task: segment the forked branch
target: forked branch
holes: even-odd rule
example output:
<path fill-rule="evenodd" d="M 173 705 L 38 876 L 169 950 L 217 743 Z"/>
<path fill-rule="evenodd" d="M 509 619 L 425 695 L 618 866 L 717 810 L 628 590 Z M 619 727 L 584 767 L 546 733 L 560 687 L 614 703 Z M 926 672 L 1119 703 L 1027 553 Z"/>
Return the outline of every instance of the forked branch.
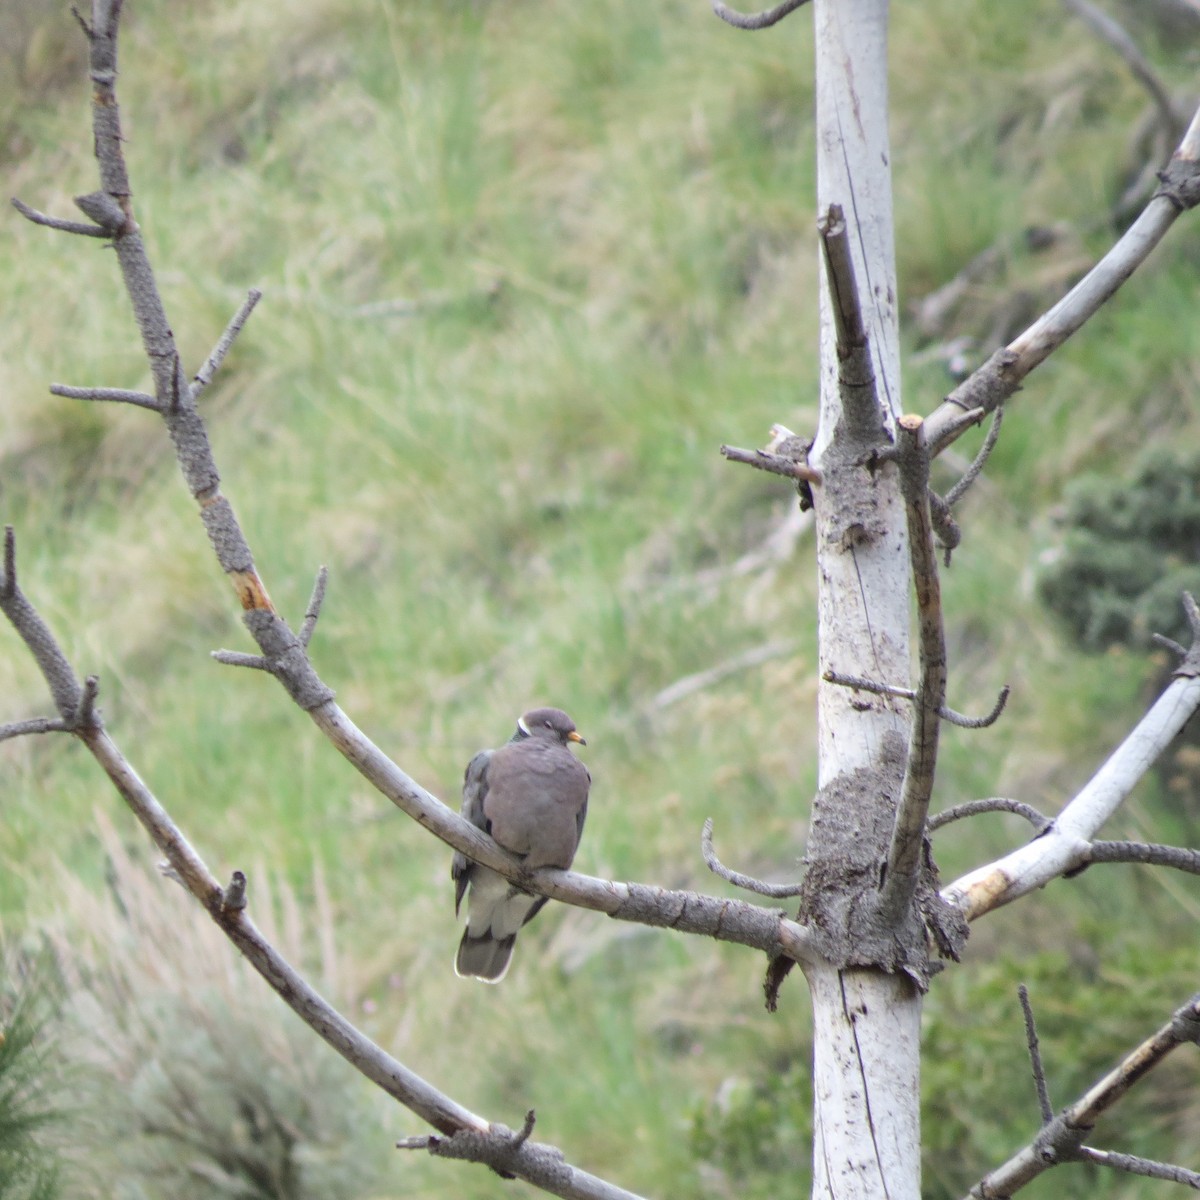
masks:
<path fill-rule="evenodd" d="M 1193 643 L 1176 668 L 1173 681 L 1120 746 L 1039 837 L 997 861 L 974 870 L 942 890 L 943 897 L 958 906 L 970 921 L 1093 861 L 1093 839 L 1200 706 L 1200 610 L 1191 596 L 1184 594 L 1184 605 L 1192 628 Z"/>
<path fill-rule="evenodd" d="M 1125 1056 L 1120 1063 L 1082 1096 L 1056 1116 L 1049 1115 L 1049 1101 L 1044 1092 L 1044 1075 L 1039 1086 L 1039 1102 L 1044 1120 L 1038 1135 L 1021 1151 L 974 1186 L 964 1200 L 994 1200 L 1010 1196 L 1049 1169 L 1065 1162 L 1086 1161 L 1134 1174 L 1179 1182 L 1195 1188 L 1200 1187 L 1200 1173 L 1180 1167 L 1089 1147 L 1082 1143 L 1101 1115 L 1110 1110 L 1137 1083 L 1164 1061 L 1179 1046 L 1200 1041 L 1200 994 L 1195 995 L 1175 1012 L 1170 1020 L 1153 1035 Z M 1037 1075 L 1041 1074 L 1031 1011 L 1026 1000 L 1022 1002 L 1026 1013 L 1027 1036 Z"/>

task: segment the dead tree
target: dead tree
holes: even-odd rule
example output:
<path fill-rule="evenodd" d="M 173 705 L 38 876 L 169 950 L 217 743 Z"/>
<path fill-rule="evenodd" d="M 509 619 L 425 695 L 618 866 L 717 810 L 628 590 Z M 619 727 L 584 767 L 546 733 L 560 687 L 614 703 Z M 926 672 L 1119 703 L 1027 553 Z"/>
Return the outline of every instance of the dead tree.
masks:
<path fill-rule="evenodd" d="M 321 732 L 371 784 L 442 841 L 532 892 L 630 921 L 736 942 L 766 955 L 769 1007 L 789 970 L 799 963 L 814 999 L 816 1099 L 814 1194 L 842 1199 L 919 1196 L 919 1020 L 923 995 L 940 965 L 957 957 L 972 920 L 1092 861 L 1146 861 L 1200 873 L 1193 851 L 1096 841 L 1100 827 L 1200 703 L 1200 650 L 1179 647 L 1175 681 L 1094 778 L 1052 820 L 1015 801 L 986 800 L 928 819 L 941 721 L 983 726 L 999 715 L 965 719 L 949 707 L 937 557 L 960 538 L 951 510 L 995 441 L 991 437 L 962 486 L 943 498 L 929 490 L 929 464 L 967 429 L 999 414 L 1027 375 L 1095 312 L 1156 245 L 1179 214 L 1200 201 L 1200 114 L 1194 117 L 1143 214 L 1084 281 L 922 418 L 901 409 L 887 127 L 886 0 L 816 0 L 820 242 L 823 258 L 821 410 L 813 439 L 781 432 L 769 451 L 727 453 L 792 479 L 816 514 L 820 633 L 819 776 L 804 878 L 797 888 L 772 888 L 720 866 L 706 828 L 704 854 L 718 875 L 757 894 L 801 896 L 796 918 L 762 904 L 548 870 L 531 872 L 410 777 L 356 727 L 308 660 L 327 580 L 322 569 L 304 618 L 295 629 L 276 611 L 218 474 L 196 399 L 212 383 L 259 297 L 253 292 L 194 374 L 182 362 L 143 244 L 123 155 L 116 85 L 120 0 L 93 0 L 90 20 L 79 19 L 89 43 L 99 190 L 75 200 L 87 221 L 63 220 L 14 203 L 34 223 L 112 244 L 155 381 L 153 392 L 53 385 L 57 395 L 139 406 L 162 419 L 218 560 L 233 587 L 258 654 L 218 651 L 220 662 L 272 674 Z M 86 746 L 167 860 L 167 867 L 267 981 L 322 1039 L 435 1130 L 401 1145 L 484 1164 L 564 1197 L 626 1198 L 632 1194 L 567 1163 L 558 1150 L 532 1141 L 533 1112 L 518 1132 L 476 1115 L 372 1043 L 286 963 L 251 920 L 245 875 L 235 870 L 223 887 L 130 764 L 100 719 L 97 678 L 80 679 L 18 581 L 15 535 L 5 538 L 0 607 L 42 669 L 56 713 L 0 727 L 0 736 L 70 732 Z M 1055 1163 L 1085 1159 L 1196 1184 L 1190 1172 L 1084 1146 L 1093 1118 L 1175 1046 L 1200 1036 L 1200 999 L 1193 998 L 1109 1076 L 1055 1118 L 1041 1087 L 1043 1128 L 1033 1144 L 977 1185 L 979 1197 L 1005 1196 Z M 1034 825 L 1033 841 L 943 888 L 927 843 L 933 824 L 998 808 L 1025 814 Z M 717 14 L 742 28 L 765 29 L 801 6 L 800 0 L 748 17 L 717 3 Z M 917 596 L 916 679 L 909 680 L 909 586 Z M 1200 639 L 1200 613 L 1188 598 L 1193 633 Z"/>

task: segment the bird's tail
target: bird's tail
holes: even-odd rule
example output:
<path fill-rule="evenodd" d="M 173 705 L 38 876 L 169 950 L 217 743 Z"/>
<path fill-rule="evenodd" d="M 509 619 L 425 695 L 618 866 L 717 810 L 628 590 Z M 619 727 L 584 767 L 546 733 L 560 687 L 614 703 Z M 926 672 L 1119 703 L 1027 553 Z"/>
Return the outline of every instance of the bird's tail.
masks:
<path fill-rule="evenodd" d="M 455 971 L 458 976 L 477 978 L 488 983 L 498 983 L 503 979 L 508 969 L 515 942 L 515 934 L 501 939 L 494 938 L 489 932 L 479 937 L 472 937 L 468 929 L 464 933 L 458 948 L 455 964 Z"/>

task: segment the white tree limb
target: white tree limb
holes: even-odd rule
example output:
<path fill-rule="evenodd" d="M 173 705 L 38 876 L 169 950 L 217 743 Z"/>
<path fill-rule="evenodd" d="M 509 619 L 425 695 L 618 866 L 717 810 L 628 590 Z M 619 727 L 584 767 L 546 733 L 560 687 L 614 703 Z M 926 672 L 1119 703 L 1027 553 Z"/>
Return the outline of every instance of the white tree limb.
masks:
<path fill-rule="evenodd" d="M 1084 788 L 1072 799 L 1044 833 L 996 862 L 977 868 L 944 888 L 941 896 L 960 907 L 969 921 L 1037 889 L 1089 860 L 1089 843 L 1200 706 L 1200 678 L 1185 677 L 1174 679 L 1165 692 Z"/>

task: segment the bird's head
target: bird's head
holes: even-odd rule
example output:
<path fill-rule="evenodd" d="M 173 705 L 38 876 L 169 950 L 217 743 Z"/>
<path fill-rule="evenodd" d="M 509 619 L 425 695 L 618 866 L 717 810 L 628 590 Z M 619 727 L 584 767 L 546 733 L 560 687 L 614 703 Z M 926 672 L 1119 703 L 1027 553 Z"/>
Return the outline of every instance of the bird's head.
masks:
<path fill-rule="evenodd" d="M 547 707 L 528 711 L 518 719 L 515 741 L 527 738 L 537 738 L 565 745 L 570 742 L 586 745 L 586 741 L 576 730 L 575 724 L 565 712 L 557 708 Z"/>

